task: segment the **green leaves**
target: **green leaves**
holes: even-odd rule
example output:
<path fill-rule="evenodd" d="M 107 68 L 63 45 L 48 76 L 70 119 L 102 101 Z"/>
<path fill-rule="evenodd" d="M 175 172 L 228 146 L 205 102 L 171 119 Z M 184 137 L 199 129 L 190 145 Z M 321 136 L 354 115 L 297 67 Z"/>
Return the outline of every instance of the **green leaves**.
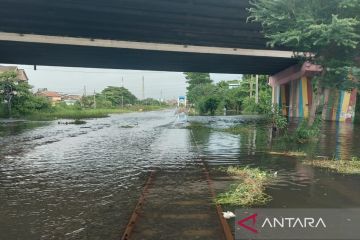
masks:
<path fill-rule="evenodd" d="M 360 0 L 355 0 L 255 0 L 250 2 L 252 7 L 248 9 L 250 15 L 247 21 L 258 22 L 262 24 L 265 37 L 268 39 L 268 45 L 272 47 L 279 46 L 284 46 L 289 48 L 298 53 L 305 52 L 310 52 L 314 54 L 310 55 L 304 55 L 298 54 L 302 61 L 309 61 L 316 64 L 320 64 L 326 69 L 319 78 L 323 87 L 336 87 L 340 89 L 347 89 L 359 85 L 353 78 L 349 83 L 349 74 L 353 77 L 357 77 L 357 66 L 355 61 L 355 57 L 359 57 L 360 27 L 359 15 L 360 9 Z"/>
<path fill-rule="evenodd" d="M 15 115 L 20 115 L 34 111 L 41 110 L 47 110 L 51 108 L 51 104 L 47 99 L 42 97 L 36 96 L 31 92 L 31 86 L 27 82 L 23 81 L 19 81 L 17 78 L 17 73 L 12 71 L 8 71 L 10 72 L 5 72 L 0 74 L 0 104 L 5 102 L 10 105 Z M 7 112 L 7 116 L 11 113 Z"/>
<path fill-rule="evenodd" d="M 121 87 L 109 86 L 102 91 L 101 94 L 105 99 L 107 101 L 112 102 L 110 103 L 114 106 L 119 106 L 123 104 L 134 104 L 137 99 L 129 90 L 123 87 Z"/>

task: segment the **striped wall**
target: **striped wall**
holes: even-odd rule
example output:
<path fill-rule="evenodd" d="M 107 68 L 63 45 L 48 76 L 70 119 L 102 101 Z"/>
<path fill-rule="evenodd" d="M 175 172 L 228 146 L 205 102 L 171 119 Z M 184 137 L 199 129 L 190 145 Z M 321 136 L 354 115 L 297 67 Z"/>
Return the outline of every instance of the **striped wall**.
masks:
<path fill-rule="evenodd" d="M 326 89 L 324 94 L 323 105 L 322 117 L 324 120 L 344 122 L 351 122 L 354 120 L 356 99 L 357 92 L 355 89 L 351 91 L 342 91 L 335 89 Z"/>
<path fill-rule="evenodd" d="M 312 88 L 311 84 L 310 79 L 306 78 L 305 76 L 300 79 L 291 81 L 286 84 L 274 86 L 275 91 L 275 95 L 273 95 L 275 100 L 274 103 L 278 105 L 284 115 L 291 117 L 309 117 L 309 110 L 311 105 L 312 95 Z"/>
<path fill-rule="evenodd" d="M 281 85 L 273 85 L 273 103 L 278 105 L 283 115 L 290 117 L 308 117 L 312 103 L 313 93 L 311 79 L 307 77 L 303 77 L 300 79 L 293 80 Z M 357 90 L 349 91 L 351 92 L 332 89 L 326 89 L 322 101 L 323 106 L 322 117 L 325 120 L 344 122 L 351 122 L 354 120 L 356 99 Z"/>

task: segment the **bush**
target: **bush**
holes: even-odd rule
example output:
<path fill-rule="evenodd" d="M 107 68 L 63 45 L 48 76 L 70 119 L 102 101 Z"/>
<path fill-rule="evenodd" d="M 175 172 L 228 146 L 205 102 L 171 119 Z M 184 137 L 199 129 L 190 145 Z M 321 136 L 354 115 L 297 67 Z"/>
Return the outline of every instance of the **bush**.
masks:
<path fill-rule="evenodd" d="M 258 106 L 255 102 L 255 98 L 253 97 L 248 97 L 244 98 L 244 99 L 242 103 L 242 112 L 247 113 L 257 113 L 258 111 Z"/>
<path fill-rule="evenodd" d="M 1 104 L 0 102 L 0 117 L 6 117 L 7 116 L 7 112 L 5 104 Z"/>
<path fill-rule="evenodd" d="M 31 113 L 35 111 L 48 111 L 52 108 L 51 104 L 48 99 L 44 98 L 46 97 L 37 96 L 31 94 L 27 95 L 21 96 L 14 102 L 13 111 L 21 115 Z"/>
<path fill-rule="evenodd" d="M 304 119 L 299 125 L 296 130 L 294 134 L 294 137 L 297 142 L 302 143 L 310 140 L 315 138 L 319 135 L 320 131 L 321 123 L 321 119 L 319 116 L 311 126 L 308 125 L 308 123 L 307 119 Z"/>
<path fill-rule="evenodd" d="M 269 105 L 271 106 L 266 109 L 267 120 L 268 118 L 272 125 L 272 127 L 273 127 L 277 129 L 282 130 L 286 128 L 288 123 L 287 118 L 281 114 L 279 107 L 276 105 Z"/>
<path fill-rule="evenodd" d="M 242 108 L 243 112 L 248 113 L 255 113 L 264 114 L 268 113 L 271 109 L 272 104 L 271 99 L 271 94 L 269 89 L 266 89 L 259 92 L 259 100 L 258 104 L 256 104 L 255 97 L 245 97 L 242 103 Z"/>

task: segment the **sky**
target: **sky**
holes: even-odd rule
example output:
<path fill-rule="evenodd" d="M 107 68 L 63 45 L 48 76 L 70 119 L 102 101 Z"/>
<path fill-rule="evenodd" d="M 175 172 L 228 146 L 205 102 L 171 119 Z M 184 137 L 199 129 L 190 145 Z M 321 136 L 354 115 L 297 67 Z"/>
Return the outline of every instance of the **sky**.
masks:
<path fill-rule="evenodd" d="M 131 91 L 138 98 L 142 99 L 142 79 L 144 76 L 144 92 L 145 98 L 151 97 L 152 98 L 175 99 L 179 96 L 186 94 L 186 81 L 182 72 L 141 71 L 137 70 L 105 69 L 85 68 L 59 67 L 37 66 L 35 71 L 33 66 L 25 65 L 18 65 L 19 68 L 25 69 L 27 75 L 29 79 L 29 84 L 33 86 L 35 91 L 39 88 L 46 88 L 50 91 L 55 91 L 63 93 L 83 95 L 85 88 L 88 95 L 94 92 L 100 92 L 108 86 L 123 86 Z M 220 74 L 212 73 L 210 75 L 214 82 L 218 82 L 222 80 L 228 80 L 241 79 L 242 74 Z M 0 64 L 3 65 L 10 65 L 8 64 Z"/>

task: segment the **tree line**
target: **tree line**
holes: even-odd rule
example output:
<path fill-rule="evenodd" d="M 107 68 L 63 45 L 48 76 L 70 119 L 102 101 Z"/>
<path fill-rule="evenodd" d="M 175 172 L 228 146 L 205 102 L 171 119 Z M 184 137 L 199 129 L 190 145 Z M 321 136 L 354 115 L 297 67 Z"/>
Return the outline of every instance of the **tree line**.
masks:
<path fill-rule="evenodd" d="M 271 106 L 271 89 L 267 84 L 267 76 L 261 74 L 259 77 L 258 103 L 256 103 L 255 94 L 255 77 L 250 75 L 244 75 L 242 80 L 221 81 L 215 84 L 208 73 L 194 73 L 187 72 L 184 73 L 188 84 L 187 91 L 187 98 L 191 105 L 196 111 L 199 114 L 208 115 L 213 115 L 217 113 L 222 114 L 224 111 L 238 113 L 265 113 Z M 235 87 L 230 87 L 232 85 Z"/>
<path fill-rule="evenodd" d="M 91 109 L 95 108 L 100 109 L 108 109 L 125 108 L 134 105 L 164 106 L 166 104 L 155 99 L 149 98 L 140 100 L 126 88 L 122 87 L 111 86 L 107 87 L 99 93 L 89 96 L 84 96 L 72 106 L 68 106 L 64 101 L 54 106 L 52 104 L 50 100 L 43 96 L 41 96 L 32 92 L 32 86 L 26 81 L 22 81 L 17 78 L 17 72 L 8 71 L 0 74 L 0 117 L 19 117 L 41 112 L 52 113 L 68 110 L 74 110 Z"/>

